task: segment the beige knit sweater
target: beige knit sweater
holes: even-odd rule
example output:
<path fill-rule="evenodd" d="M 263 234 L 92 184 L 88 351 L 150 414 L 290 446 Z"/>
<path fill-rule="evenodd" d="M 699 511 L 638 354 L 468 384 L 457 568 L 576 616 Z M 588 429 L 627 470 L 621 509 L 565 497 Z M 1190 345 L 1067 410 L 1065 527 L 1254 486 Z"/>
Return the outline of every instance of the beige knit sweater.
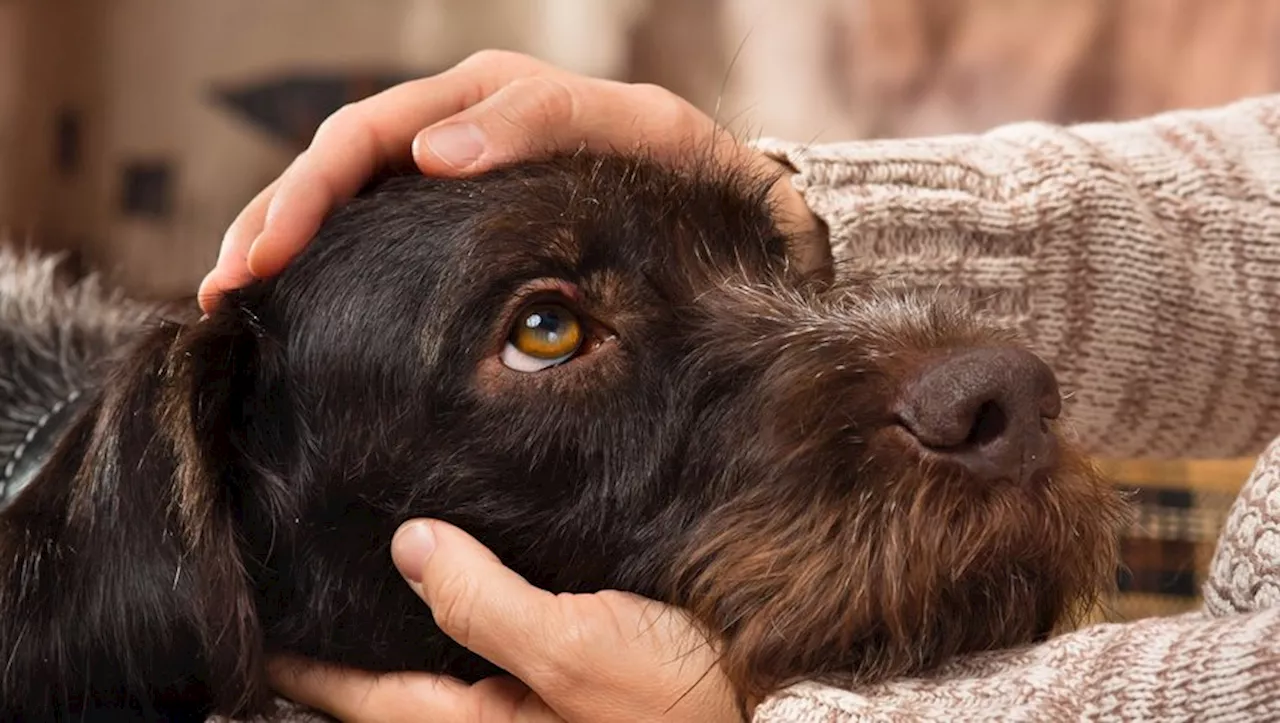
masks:
<path fill-rule="evenodd" d="M 764 140 L 758 145 L 796 169 L 794 182 L 830 230 L 833 252 L 843 268 L 881 271 L 913 286 L 955 288 L 1021 326 L 1037 350 L 1058 370 L 1078 432 L 1093 454 L 1114 457 L 1217 457 L 1264 453 L 1232 512 L 1213 561 L 1204 611 L 1181 616 L 1091 627 L 1033 647 L 963 659 L 932 676 L 849 691 L 802 683 L 767 701 L 755 711 L 758 723 L 840 723 L 845 721 L 1280 720 L 1280 440 L 1267 445 L 1280 431 L 1280 95 L 1209 110 L 1174 113 L 1137 122 L 1060 127 L 1032 123 L 1003 127 L 984 135 L 807 146 Z"/>

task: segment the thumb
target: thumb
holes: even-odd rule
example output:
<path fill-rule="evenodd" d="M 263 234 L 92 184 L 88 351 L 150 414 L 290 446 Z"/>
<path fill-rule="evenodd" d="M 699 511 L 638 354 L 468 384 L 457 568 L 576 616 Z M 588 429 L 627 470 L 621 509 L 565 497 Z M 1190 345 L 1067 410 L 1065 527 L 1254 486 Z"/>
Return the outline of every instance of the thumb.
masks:
<path fill-rule="evenodd" d="M 393 538 L 392 555 L 397 567 L 410 585 L 431 609 L 437 625 L 458 643 L 527 682 L 529 674 L 545 668 L 543 660 L 547 653 L 548 633 L 560 618 L 556 596 L 529 584 L 525 579 L 502 564 L 494 554 L 465 532 L 449 524 L 433 520 L 413 520 L 402 525 Z"/>
<path fill-rule="evenodd" d="M 420 170 L 429 175 L 468 173 L 479 173 L 519 158 L 534 159 L 553 154 L 578 138 L 568 132 L 576 121 L 574 90 L 558 79 L 537 76 L 514 80 L 480 102 L 441 122 L 424 130 L 414 139 L 412 151 Z"/>

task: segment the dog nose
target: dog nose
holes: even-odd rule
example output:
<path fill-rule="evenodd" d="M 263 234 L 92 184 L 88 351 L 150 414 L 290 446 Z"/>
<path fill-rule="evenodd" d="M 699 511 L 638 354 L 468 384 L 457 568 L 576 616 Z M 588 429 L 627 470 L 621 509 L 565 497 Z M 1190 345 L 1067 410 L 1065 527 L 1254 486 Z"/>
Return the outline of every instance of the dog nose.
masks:
<path fill-rule="evenodd" d="M 1053 465 L 1058 445 L 1046 422 L 1059 416 L 1062 403 L 1055 375 L 1045 362 L 1029 352 L 1011 348 L 979 348 L 953 354 L 931 363 L 904 386 L 895 412 L 900 423 L 928 450 L 956 463 L 983 481 L 1007 480 L 1025 483 Z"/>

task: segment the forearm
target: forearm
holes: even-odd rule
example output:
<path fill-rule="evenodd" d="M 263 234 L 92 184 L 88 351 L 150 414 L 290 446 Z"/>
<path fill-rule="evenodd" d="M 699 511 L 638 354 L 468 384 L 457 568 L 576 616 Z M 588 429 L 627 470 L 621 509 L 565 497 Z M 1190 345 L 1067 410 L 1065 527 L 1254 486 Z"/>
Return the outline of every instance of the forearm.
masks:
<path fill-rule="evenodd" d="M 983 135 L 806 146 L 763 141 L 759 145 L 797 169 L 793 182 L 829 229 L 833 253 L 842 271 L 875 271 L 913 288 L 955 291 L 1016 324 L 1059 373 L 1081 436 L 1092 453 L 1111 456 L 1225 456 L 1257 453 L 1280 426 L 1280 266 L 1280 95 L 1214 110 L 1173 114 L 1131 123 L 1058 127 L 1041 124 L 1014 124 Z"/>
<path fill-rule="evenodd" d="M 1143 721 L 1173 717 L 1201 720 L 1272 720 L 1280 716 L 1280 610 L 1217 618 L 1200 613 L 1088 628 L 1033 647 L 963 659 L 930 678 L 897 681 L 852 691 L 804 683 L 766 701 L 754 712 L 754 723 L 847 723 L 870 720 L 1080 720 Z"/>

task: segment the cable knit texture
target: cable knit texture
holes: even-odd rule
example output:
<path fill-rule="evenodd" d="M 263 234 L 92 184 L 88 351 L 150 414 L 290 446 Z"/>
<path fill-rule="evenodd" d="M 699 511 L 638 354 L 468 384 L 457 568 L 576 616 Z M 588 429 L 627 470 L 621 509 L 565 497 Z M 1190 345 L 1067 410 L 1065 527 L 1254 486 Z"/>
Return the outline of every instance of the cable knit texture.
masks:
<path fill-rule="evenodd" d="M 807 146 L 766 140 L 757 145 L 797 170 L 794 182 L 830 229 L 833 251 L 842 269 L 876 270 L 910 287 L 955 289 L 1017 325 L 1060 373 L 1077 431 L 1092 454 L 1114 457 L 1222 457 L 1263 452 L 1220 537 L 1200 613 L 1085 628 L 1030 648 L 990 653 L 960 660 L 930 676 L 848 691 L 808 683 L 795 686 L 758 707 L 757 723 L 950 720 L 1249 721 L 1280 719 L 1280 469 L 1280 419 L 1280 96 L 1247 100 L 1222 108 L 1165 114 L 1138 122 L 1060 127 L 1032 123 L 1003 127 L 984 135 Z"/>
<path fill-rule="evenodd" d="M 1251 478 L 1234 504 L 1218 543 L 1210 568 L 1210 576 L 1204 587 L 1205 608 L 1214 615 L 1226 616 L 1280 607 L 1280 541 L 1280 440 L 1276 441 L 1259 460 Z"/>

